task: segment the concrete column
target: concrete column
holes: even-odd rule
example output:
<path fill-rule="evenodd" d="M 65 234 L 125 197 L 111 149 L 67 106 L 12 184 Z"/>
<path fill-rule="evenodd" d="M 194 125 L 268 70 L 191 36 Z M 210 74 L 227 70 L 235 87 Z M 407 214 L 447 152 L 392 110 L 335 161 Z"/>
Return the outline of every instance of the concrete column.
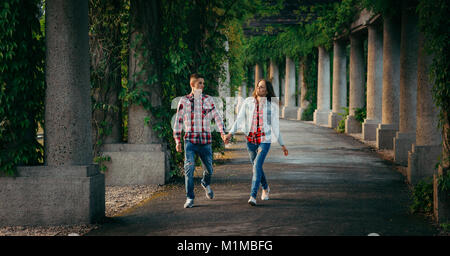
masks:
<path fill-rule="evenodd" d="M 285 91 L 283 90 L 285 83 L 285 77 L 281 77 L 281 81 L 280 85 L 282 85 L 282 87 L 280 91 L 280 95 L 279 98 L 282 106 L 284 106 L 284 97 Z M 280 117 L 281 115 L 282 108 L 278 109 L 280 110 Z"/>
<path fill-rule="evenodd" d="M 263 78 L 263 72 L 262 65 L 260 63 L 256 63 L 258 64 L 255 64 L 254 71 L 254 85 L 253 89 L 256 88 L 258 81 Z"/>
<path fill-rule="evenodd" d="M 128 143 L 133 144 L 138 144 L 159 143 L 160 140 L 152 128 L 145 120 L 148 118 L 152 119 L 152 115 L 150 111 L 146 110 L 141 104 L 132 104 L 128 110 Z M 142 72 L 144 63 L 144 59 L 139 46 L 130 48 L 129 61 L 129 80 L 136 84 L 142 83 L 142 81 L 147 81 L 147 76 L 146 72 Z M 160 99 L 155 92 L 152 90 L 151 85 L 142 85 L 141 89 L 151 93 L 152 97 L 153 98 L 148 100 L 155 105 L 160 105 Z M 139 35 L 141 33 L 136 31 L 131 34 L 131 40 L 133 43 Z"/>
<path fill-rule="evenodd" d="M 228 97 L 231 97 L 230 78 L 229 66 L 229 62 L 228 59 L 222 64 L 223 74 L 224 78 L 220 78 L 219 81 L 219 96 L 225 99 Z M 228 41 L 225 41 L 224 47 L 227 53 L 229 50 L 229 45 Z"/>
<path fill-rule="evenodd" d="M 324 47 L 318 47 L 319 52 L 318 61 L 318 75 L 317 108 L 314 113 L 314 123 L 317 125 L 328 125 L 328 118 L 330 111 L 330 59 L 329 54 Z"/>
<path fill-rule="evenodd" d="M 407 8 L 402 9 L 402 26 L 401 41 L 400 72 L 400 87 L 399 126 L 399 131 L 394 139 L 394 159 L 396 163 L 403 165 L 407 165 L 408 159 L 408 152 L 415 141 L 416 119 L 417 84 L 417 70 L 418 48 L 418 18 L 414 11 Z"/>
<path fill-rule="evenodd" d="M 280 83 L 279 78 L 279 72 L 278 65 L 272 60 L 270 60 L 269 74 L 269 78 L 272 82 L 273 87 L 276 97 L 280 97 L 279 92 Z"/>
<path fill-rule="evenodd" d="M 280 97 L 280 73 L 278 70 L 278 65 L 272 60 L 270 60 L 269 73 L 269 79 L 273 81 L 272 82 L 273 89 L 275 92 L 275 96 Z"/>
<path fill-rule="evenodd" d="M 77 1 L 70 1 L 64 2 L 52 1 L 48 3 L 47 28 L 46 40 L 47 44 L 46 75 L 45 122 L 45 164 L 51 166 L 93 164 L 93 159 L 91 129 L 91 111 L 89 57 L 87 13 L 87 3 L 82 2 L 78 8 Z"/>
<path fill-rule="evenodd" d="M 294 61 L 290 58 L 286 56 L 286 62 L 284 92 L 284 105 L 282 109 L 282 118 L 291 119 L 296 119 L 297 115 L 297 110 L 295 102 L 295 90 L 296 86 L 295 77 L 295 65 Z"/>
<path fill-rule="evenodd" d="M 0 225 L 10 226 L 15 225 L 54 225 L 92 223 L 100 220 L 104 217 L 105 209 L 105 194 L 104 175 L 99 173 L 98 166 L 93 163 L 91 119 L 92 111 L 90 89 L 90 85 L 88 29 L 88 1 L 69 0 L 65 1 L 46 0 L 46 60 L 45 75 L 46 85 L 45 108 L 45 166 L 25 166 L 17 168 L 18 173 L 17 177 L 0 177 Z"/>
<path fill-rule="evenodd" d="M 299 73 L 300 93 L 300 100 L 299 98 L 300 108 L 298 109 L 297 116 L 297 120 L 301 120 L 303 113 L 308 107 L 310 103 L 309 102 L 306 98 L 307 90 L 307 85 L 305 79 L 305 65 L 304 60 L 301 60 L 299 66 Z"/>
<path fill-rule="evenodd" d="M 361 123 L 356 119 L 356 109 L 364 107 L 364 74 L 365 70 L 364 65 L 364 47 L 363 40 L 357 35 L 350 35 L 350 43 L 351 47 L 350 54 L 350 76 L 349 99 L 349 114 L 345 121 L 345 133 L 362 133 Z"/>
<path fill-rule="evenodd" d="M 246 91 L 245 93 L 246 87 L 246 83 L 247 82 L 243 81 L 241 86 L 239 86 L 238 91 L 236 93 L 236 103 L 237 101 L 235 112 L 237 115 L 239 112 L 239 110 L 242 104 L 246 97 Z"/>
<path fill-rule="evenodd" d="M 381 122 L 382 116 L 382 110 L 383 66 L 383 34 L 382 30 L 378 28 L 377 24 L 372 24 L 368 26 L 368 51 L 367 84 L 367 103 L 366 105 L 367 115 L 362 126 L 362 130 L 363 140 L 370 141 L 376 141 L 376 131 L 378 126 Z"/>
<path fill-rule="evenodd" d="M 377 130 L 376 145 L 378 149 L 393 149 L 393 139 L 398 130 L 399 110 L 399 94 L 400 72 L 400 23 L 400 19 L 394 16 L 392 17 L 385 17 L 383 21 L 383 80 L 382 103 L 382 123 L 378 126 Z"/>
<path fill-rule="evenodd" d="M 427 55 L 424 49 L 424 38 L 422 34 L 419 34 L 419 45 L 418 60 L 417 64 L 418 70 L 417 104 L 416 135 L 416 140 L 408 154 L 408 162 L 407 177 L 409 182 L 414 185 L 422 179 L 432 177 L 434 173 L 436 163 L 438 163 L 442 150 L 442 138 L 440 130 L 438 127 L 439 118 L 438 116 L 439 110 L 435 105 L 432 96 L 433 81 L 429 81 L 429 69 L 432 62 L 432 56 Z"/>
<path fill-rule="evenodd" d="M 168 176 L 169 168 L 169 161 L 165 146 L 152 127 L 157 120 L 150 111 L 146 109 L 138 102 L 131 104 L 128 110 L 128 144 L 105 144 L 103 154 L 110 157 L 112 161 L 104 163 L 108 170 L 105 174 L 106 184 L 111 185 L 135 185 L 164 184 Z M 148 76 L 156 73 L 156 67 L 150 64 L 144 57 L 144 47 L 148 49 L 155 46 L 149 45 L 146 40 L 136 40 L 143 37 L 145 26 L 141 25 L 150 22 L 157 22 L 158 16 L 149 16 L 149 14 L 159 11 L 158 2 L 153 2 L 142 0 L 134 0 L 130 2 L 131 23 L 136 28 L 131 34 L 130 39 L 134 47 L 130 47 L 129 62 L 128 68 L 130 85 L 135 86 L 137 90 L 148 92 L 150 96 L 147 100 L 153 107 L 157 107 L 161 105 L 161 85 L 158 83 L 147 84 Z M 148 12 L 142 12 L 143 9 L 148 10 Z M 154 34 L 152 30 L 150 34 Z"/>
<path fill-rule="evenodd" d="M 347 81 L 346 74 L 347 70 L 346 57 L 346 45 L 344 41 L 334 41 L 333 44 L 334 57 L 333 58 L 333 80 L 332 87 L 333 85 L 332 106 L 332 112 L 329 114 L 328 125 L 331 128 L 336 128 L 343 117 L 339 114 L 344 112 L 343 107 L 346 107 L 347 103 Z"/>

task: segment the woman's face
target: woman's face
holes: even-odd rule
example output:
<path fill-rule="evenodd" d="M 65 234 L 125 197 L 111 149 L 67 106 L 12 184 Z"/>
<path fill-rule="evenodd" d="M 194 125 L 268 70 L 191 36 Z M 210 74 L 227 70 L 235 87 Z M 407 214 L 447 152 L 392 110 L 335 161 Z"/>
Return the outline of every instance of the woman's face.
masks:
<path fill-rule="evenodd" d="M 266 84 L 264 80 L 261 80 L 258 84 L 256 90 L 256 92 L 257 96 L 261 97 L 265 97 L 267 95 L 267 91 Z"/>

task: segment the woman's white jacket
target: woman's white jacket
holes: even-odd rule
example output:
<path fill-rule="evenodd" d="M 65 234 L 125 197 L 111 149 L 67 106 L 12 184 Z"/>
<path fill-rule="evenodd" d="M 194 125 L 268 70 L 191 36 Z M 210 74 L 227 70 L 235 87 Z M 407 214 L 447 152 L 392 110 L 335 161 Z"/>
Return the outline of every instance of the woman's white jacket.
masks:
<path fill-rule="evenodd" d="M 261 104 L 263 108 L 263 127 L 265 135 L 261 142 L 264 143 L 271 143 L 278 142 L 282 147 L 284 144 L 279 128 L 279 108 L 278 104 L 269 102 L 264 97 L 259 104 Z M 241 106 L 236 120 L 233 124 L 229 132 L 229 133 L 233 134 L 238 130 L 242 132 L 247 136 L 251 130 L 253 115 L 256 110 L 255 104 L 256 100 L 254 97 L 249 97 L 244 100 Z M 270 112 L 267 110 L 270 105 Z"/>

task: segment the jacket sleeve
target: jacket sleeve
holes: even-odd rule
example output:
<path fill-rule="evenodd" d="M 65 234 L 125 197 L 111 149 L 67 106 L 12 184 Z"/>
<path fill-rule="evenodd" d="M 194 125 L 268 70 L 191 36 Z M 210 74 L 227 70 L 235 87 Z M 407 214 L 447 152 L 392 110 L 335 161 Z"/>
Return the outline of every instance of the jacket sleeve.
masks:
<path fill-rule="evenodd" d="M 246 121 L 246 109 L 248 105 L 247 101 L 244 101 L 241 108 L 240 109 L 236 119 L 231 128 L 229 132 L 230 133 L 234 135 L 238 128 L 238 125 L 242 127 Z"/>
<path fill-rule="evenodd" d="M 208 98 L 210 99 L 211 109 L 212 114 L 214 118 L 216 124 L 217 124 L 219 131 L 221 134 L 225 134 L 224 128 L 224 124 L 223 119 L 219 112 L 215 106 L 213 101 L 212 98 Z"/>
<path fill-rule="evenodd" d="M 273 115 L 272 113 L 271 119 L 273 135 L 277 140 L 280 145 L 281 146 L 285 145 L 279 128 L 279 108 L 277 104 L 275 104 L 271 103 L 271 108 Z"/>

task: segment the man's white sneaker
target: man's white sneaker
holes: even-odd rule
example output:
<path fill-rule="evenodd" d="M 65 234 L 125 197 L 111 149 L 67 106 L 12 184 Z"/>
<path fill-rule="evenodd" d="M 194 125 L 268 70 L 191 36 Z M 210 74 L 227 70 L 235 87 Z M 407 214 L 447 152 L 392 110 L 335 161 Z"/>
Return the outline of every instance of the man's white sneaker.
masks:
<path fill-rule="evenodd" d="M 203 188 L 204 188 L 206 193 L 206 197 L 209 199 L 213 199 L 214 198 L 214 194 L 212 190 L 209 185 L 205 186 L 202 184 L 201 184 Z"/>
<path fill-rule="evenodd" d="M 269 195 L 270 189 L 268 186 L 266 190 L 262 189 L 261 201 L 262 200 L 269 200 Z"/>
<path fill-rule="evenodd" d="M 194 199 L 187 198 L 185 204 L 184 203 L 184 208 L 192 208 L 194 204 Z"/>
<path fill-rule="evenodd" d="M 251 196 L 249 200 L 248 199 L 248 203 L 252 206 L 256 206 L 256 199 L 255 198 Z"/>

